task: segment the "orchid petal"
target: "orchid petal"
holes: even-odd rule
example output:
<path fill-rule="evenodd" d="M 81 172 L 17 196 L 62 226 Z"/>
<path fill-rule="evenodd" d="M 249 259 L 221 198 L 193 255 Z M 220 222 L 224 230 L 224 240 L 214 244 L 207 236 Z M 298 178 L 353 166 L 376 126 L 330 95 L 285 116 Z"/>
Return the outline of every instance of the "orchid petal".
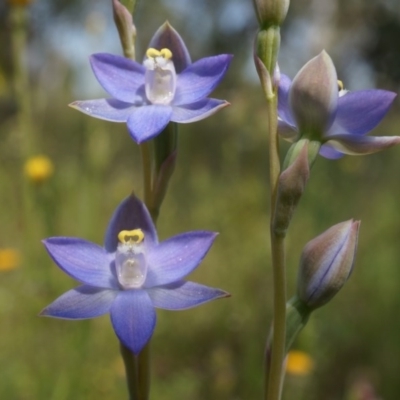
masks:
<path fill-rule="evenodd" d="M 110 314 L 112 323 L 116 334 L 122 343 L 132 351 L 136 355 L 140 352 L 152 336 L 156 322 L 156 314 L 153 305 L 149 296 L 144 290 L 127 290 L 119 292 L 112 305 Z"/>
<path fill-rule="evenodd" d="M 182 73 L 177 76 L 177 86 L 173 104 L 175 106 L 183 105 L 193 103 L 203 99 L 211 93 L 222 79 L 226 72 L 233 56 L 225 54 L 216 56 L 204 58 L 188 66 Z"/>
<path fill-rule="evenodd" d="M 161 243 L 149 251 L 147 255 L 147 260 L 149 268 L 145 286 L 148 288 L 155 286 L 165 285 L 174 282 L 183 278 L 195 269 L 200 263 L 207 253 L 216 237 L 216 233 L 204 231 L 194 231 L 175 236 Z"/>
<path fill-rule="evenodd" d="M 111 99 L 102 99 L 83 101 L 76 101 L 70 104 L 70 107 L 82 112 L 93 117 L 109 121 L 116 122 L 126 122 L 131 114 L 137 108 L 131 104 L 122 102 L 118 100 L 110 98 Z"/>
<path fill-rule="evenodd" d="M 102 289 L 86 285 L 82 285 L 65 293 L 44 309 L 42 311 L 39 315 L 65 319 L 84 319 L 97 317 L 108 313 L 114 300 L 118 293 L 116 290 Z"/>
<path fill-rule="evenodd" d="M 144 78 L 145 68 L 140 64 L 127 58 L 115 55 L 104 53 L 99 53 L 91 56 L 90 60 L 93 71 L 97 79 L 106 92 L 117 99 L 129 103 L 134 103 L 135 101 L 136 94 L 144 82 Z"/>
<path fill-rule="evenodd" d="M 334 124 L 326 135 L 346 133 L 361 135 L 366 134 L 377 126 L 381 121 L 388 111 L 396 95 L 395 93 L 383 90 L 363 90 L 361 91 L 349 92 L 339 98 L 336 118 Z"/>
<path fill-rule="evenodd" d="M 152 38 L 149 44 L 148 48 L 155 48 L 159 50 L 166 48 L 172 52 L 173 58 L 172 58 L 176 72 L 179 73 L 183 71 L 187 66 L 191 64 L 191 59 L 189 53 L 183 40 L 176 30 L 167 22 L 158 29 Z"/>
<path fill-rule="evenodd" d="M 134 113 L 131 114 L 127 122 L 129 132 L 132 138 L 139 144 L 156 136 L 163 130 L 171 119 L 172 109 L 170 106 L 160 105 L 148 105 L 136 109 Z"/>
<path fill-rule="evenodd" d="M 228 297 L 228 293 L 222 290 L 187 281 L 179 281 L 168 285 L 146 289 L 155 307 L 168 310 L 182 310 L 194 307 L 219 298 Z"/>
<path fill-rule="evenodd" d="M 400 144 L 400 136 L 376 137 L 363 136 L 355 135 L 331 135 L 328 139 L 328 143 L 336 149 L 343 153 L 351 155 L 362 155 L 375 153 L 398 144 Z"/>
<path fill-rule="evenodd" d="M 308 137 L 320 138 L 323 134 L 332 124 L 336 113 L 338 97 L 337 77 L 335 68 L 331 59 L 327 53 L 323 51 L 316 57 L 312 59 L 298 72 L 293 81 L 290 89 L 289 102 L 292 113 L 301 134 L 307 134 Z"/>
<path fill-rule="evenodd" d="M 110 261 L 106 252 L 103 248 L 95 244 L 78 238 L 58 237 L 52 237 L 43 241 L 47 251 L 53 260 L 62 270 L 75 279 L 83 283 L 100 288 L 109 288 L 113 289 L 119 287 L 111 271 L 110 265 Z"/>
<path fill-rule="evenodd" d="M 226 106 L 231 104 L 223 100 L 213 99 L 209 99 L 207 98 L 194 103 L 187 105 L 173 107 L 173 112 L 171 117 L 171 121 L 175 122 L 184 123 L 188 123 L 197 121 L 205 118 L 215 113 Z"/>
<path fill-rule="evenodd" d="M 322 145 L 320 149 L 319 154 L 325 158 L 334 160 L 342 158 L 344 155 L 343 153 L 337 150 L 328 143 L 330 142 L 327 143 Z"/>
<path fill-rule="evenodd" d="M 290 110 L 289 97 L 289 92 L 291 84 L 291 79 L 287 76 L 281 73 L 279 82 L 278 93 L 278 114 L 281 119 L 289 125 L 294 126 L 295 124 Z"/>
<path fill-rule="evenodd" d="M 116 251 L 118 244 L 118 234 L 124 230 L 128 230 L 141 229 L 144 234 L 144 242 L 146 247 L 150 248 L 158 243 L 157 233 L 151 217 L 145 205 L 133 194 L 122 201 L 115 211 L 108 226 L 105 237 L 105 248 L 107 252 L 112 253 Z"/>
<path fill-rule="evenodd" d="M 297 138 L 299 134 L 295 128 L 294 126 L 290 125 L 284 121 L 278 119 L 278 134 L 284 139 L 290 142 L 294 142 Z"/>

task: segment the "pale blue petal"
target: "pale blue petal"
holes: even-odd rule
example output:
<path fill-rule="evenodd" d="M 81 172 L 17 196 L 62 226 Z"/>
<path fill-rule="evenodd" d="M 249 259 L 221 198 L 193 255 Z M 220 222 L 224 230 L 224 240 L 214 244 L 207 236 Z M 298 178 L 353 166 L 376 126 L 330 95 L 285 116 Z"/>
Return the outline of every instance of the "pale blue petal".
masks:
<path fill-rule="evenodd" d="M 160 105 L 148 105 L 136 109 L 134 113 L 131 114 L 127 122 L 129 132 L 134 141 L 139 144 L 155 137 L 164 129 L 171 119 L 172 109 L 170 106 Z"/>
<path fill-rule="evenodd" d="M 118 293 L 118 291 L 114 290 L 97 288 L 87 285 L 83 285 L 65 293 L 44 309 L 42 311 L 39 315 L 65 319 L 84 319 L 97 317 L 108 313 L 114 300 Z"/>
<path fill-rule="evenodd" d="M 400 136 L 378 137 L 374 137 L 355 135 L 330 135 L 328 143 L 336 149 L 343 153 L 351 155 L 364 155 L 373 153 L 378 152 L 387 148 L 391 147 L 400 143 Z"/>
<path fill-rule="evenodd" d="M 224 54 L 216 56 L 201 59 L 190 65 L 180 74 L 177 77 L 177 86 L 175 96 L 173 100 L 172 105 L 176 106 L 194 103 L 203 99 L 211 93 L 223 78 L 229 66 L 232 56 L 230 55 Z"/>
<path fill-rule="evenodd" d="M 169 285 L 146 289 L 155 307 L 168 310 L 182 310 L 194 307 L 208 302 L 217 299 L 230 296 L 228 293 L 222 290 L 214 288 L 188 281 L 179 281 Z"/>
<path fill-rule="evenodd" d="M 161 243 L 149 251 L 147 255 L 148 268 L 148 273 L 145 285 L 146 288 L 168 284 L 179 280 L 183 278 L 191 272 L 198 266 L 208 251 L 216 237 L 216 233 L 205 231 L 194 231 L 175 236 Z"/>
<path fill-rule="evenodd" d="M 118 100 L 114 99 L 95 99 L 97 100 L 78 101 L 72 102 L 69 106 L 90 116 L 101 119 L 114 122 L 126 122 L 131 114 L 137 108 L 131 104 L 122 102 Z"/>
<path fill-rule="evenodd" d="M 278 114 L 281 119 L 290 126 L 294 126 L 295 124 L 294 120 L 291 114 L 289 102 L 289 92 L 291 84 L 291 79 L 287 76 L 281 73 L 279 82 L 278 93 Z"/>
<path fill-rule="evenodd" d="M 90 60 L 93 71 L 97 79 L 106 92 L 116 99 L 129 103 L 135 103 L 135 98 L 140 87 L 144 85 L 144 78 L 145 68 L 140 64 L 125 57 L 104 53 L 99 53 L 91 56 Z"/>
<path fill-rule="evenodd" d="M 348 92 L 339 98 L 336 119 L 327 136 L 334 134 L 341 134 L 345 133 L 363 135 L 367 134 L 379 124 L 388 111 L 396 95 L 395 93 L 383 90 L 361 90 L 363 91 Z"/>
<path fill-rule="evenodd" d="M 158 243 L 157 234 L 156 230 L 146 206 L 133 194 L 121 202 L 115 211 L 108 226 L 105 237 L 105 249 L 110 253 L 114 253 L 117 248 L 119 231 L 127 230 L 141 229 L 145 236 L 144 242 L 146 247 L 150 248 Z"/>
<path fill-rule="evenodd" d="M 181 72 L 191 63 L 191 59 L 189 53 L 183 40 L 176 30 L 167 22 L 166 22 L 157 30 L 150 42 L 148 48 L 154 48 L 160 50 L 164 48 L 169 49 L 172 53 L 174 66 L 177 73 Z"/>
<path fill-rule="evenodd" d="M 294 126 L 290 125 L 284 121 L 278 119 L 278 134 L 284 139 L 290 142 L 294 142 L 297 138 L 299 134 Z"/>
<path fill-rule="evenodd" d="M 112 272 L 110 264 L 110 259 L 104 248 L 90 242 L 78 238 L 58 237 L 53 237 L 45 240 L 43 242 L 49 254 L 53 260 L 62 270 L 75 279 L 83 283 L 100 288 L 118 288 L 118 284 Z"/>
<path fill-rule="evenodd" d="M 153 305 L 149 296 L 144 290 L 133 290 L 120 291 L 112 305 L 110 314 L 112 323 L 116 334 L 122 343 L 132 351 L 136 355 L 140 352 L 152 336 L 156 322 L 156 314 Z"/>
<path fill-rule="evenodd" d="M 173 107 L 173 112 L 171 117 L 171 121 L 175 122 L 184 123 L 188 123 L 193 122 L 204 119 L 230 104 L 224 100 L 212 99 L 207 99 L 202 100 L 198 102 L 187 105 Z"/>
<path fill-rule="evenodd" d="M 329 146 L 329 142 L 327 143 L 322 145 L 319 152 L 320 155 L 328 159 L 330 159 L 334 160 L 342 158 L 344 155 L 343 153 L 337 150 L 330 145 Z"/>

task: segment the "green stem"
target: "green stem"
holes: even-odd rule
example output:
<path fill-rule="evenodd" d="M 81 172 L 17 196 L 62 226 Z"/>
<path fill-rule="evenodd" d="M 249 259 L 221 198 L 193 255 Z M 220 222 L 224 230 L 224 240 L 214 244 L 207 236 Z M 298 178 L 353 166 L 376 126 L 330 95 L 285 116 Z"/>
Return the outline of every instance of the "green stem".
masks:
<path fill-rule="evenodd" d="M 131 400 L 148 400 L 150 391 L 150 349 L 151 345 L 149 341 L 138 356 L 134 356 L 129 349 L 127 349 L 121 342 L 121 353 L 124 360 L 129 394 Z M 154 177 L 153 160 L 150 141 L 141 144 L 140 147 L 142 158 L 143 185 L 144 191 L 144 202 L 150 213 L 154 224 L 156 224 L 158 213 L 154 208 L 153 189 L 152 191 Z M 128 41 L 129 47 L 123 47 L 125 57 L 135 60 L 134 36 L 132 42 Z M 122 2 L 133 15 L 136 4 L 136 0 L 123 0 Z M 122 45 L 124 42 L 124 32 L 119 32 Z"/>
<path fill-rule="evenodd" d="M 132 353 L 130 349 L 129 349 L 120 342 L 120 351 L 124 362 L 129 395 L 129 400 L 139 400 L 139 395 L 138 391 L 139 386 L 138 381 L 138 370 L 137 361 L 135 357 Z"/>
<path fill-rule="evenodd" d="M 27 47 L 27 22 L 28 12 L 25 6 L 12 6 L 10 12 L 10 18 L 12 26 L 12 33 L 11 37 L 13 62 L 14 68 L 13 81 L 18 107 L 18 131 L 20 136 L 21 146 L 21 157 L 24 162 L 34 151 L 34 144 L 32 128 L 32 115 L 29 78 L 26 53 Z"/>
<path fill-rule="evenodd" d="M 272 228 L 272 224 L 276 202 L 278 183 L 280 171 L 279 146 L 277 131 L 277 95 L 271 90 L 273 86 L 269 75 L 268 78 L 270 83 L 266 86 L 270 89 L 266 92 L 269 137 L 270 182 L 271 190 L 271 229 L 270 227 L 273 276 L 274 304 L 273 334 L 271 363 L 269 366 L 267 356 L 265 360 L 265 394 L 267 400 L 280 400 L 281 396 L 283 367 L 283 363 L 285 355 L 286 319 L 286 293 L 285 270 L 285 246 L 284 237 L 277 236 Z M 266 375 L 269 370 L 269 376 Z"/>
<path fill-rule="evenodd" d="M 143 177 L 144 195 L 144 201 L 148 209 L 151 210 L 152 208 L 152 160 L 150 147 L 150 143 L 148 141 L 141 144 L 140 146 L 142 158 Z"/>
<path fill-rule="evenodd" d="M 143 349 L 140 353 L 137 358 L 138 376 L 138 396 L 139 394 L 138 400 L 146 400 L 149 398 L 151 378 L 150 380 L 151 373 L 150 375 L 150 367 L 151 339 Z"/>

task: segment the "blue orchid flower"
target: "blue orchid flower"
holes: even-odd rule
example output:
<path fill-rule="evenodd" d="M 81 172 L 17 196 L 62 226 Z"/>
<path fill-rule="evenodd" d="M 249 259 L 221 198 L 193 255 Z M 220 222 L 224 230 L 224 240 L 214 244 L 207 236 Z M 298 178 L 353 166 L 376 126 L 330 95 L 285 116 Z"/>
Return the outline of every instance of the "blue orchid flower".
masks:
<path fill-rule="evenodd" d="M 393 92 L 382 90 L 365 90 L 350 92 L 340 87 L 341 82 L 337 80 L 336 70 L 331 59 L 327 53 L 324 51 L 312 59 L 300 70 L 292 81 L 285 74 L 280 76 L 278 95 L 279 132 L 282 137 L 290 141 L 296 141 L 302 138 L 307 138 L 321 143 L 320 154 L 329 159 L 341 158 L 344 154 L 361 155 L 377 152 L 400 143 L 400 137 L 376 137 L 364 136 L 376 127 L 386 114 L 396 96 Z"/>
<path fill-rule="evenodd" d="M 143 65 L 129 59 L 116 55 L 101 53 L 91 56 L 91 66 L 98 81 L 111 98 L 83 101 L 76 101 L 69 105 L 82 112 L 94 117 L 110 121 L 127 123 L 128 130 L 132 138 L 139 144 L 157 136 L 166 126 L 170 121 L 180 123 L 190 123 L 206 118 L 229 104 L 225 101 L 207 97 L 215 88 L 223 78 L 229 66 L 232 56 L 227 54 L 204 58 L 192 64 L 189 53 L 181 37 L 167 22 L 166 23 L 160 27 L 151 40 Z"/>
<path fill-rule="evenodd" d="M 198 266 L 210 248 L 216 236 L 214 232 L 202 231 L 194 231 L 178 235 L 159 243 L 156 230 L 148 211 L 144 204 L 134 196 L 130 196 L 119 205 L 111 220 L 106 233 L 104 248 L 79 238 L 55 237 L 44 240 L 44 244 L 49 254 L 58 267 L 83 284 L 65 293 L 42 311 L 40 315 L 66 319 L 88 319 L 110 313 L 111 321 L 116 334 L 122 343 L 137 355 L 152 336 L 156 322 L 155 307 L 168 310 L 182 310 L 197 306 L 212 300 L 229 296 L 225 291 L 182 280 Z"/>

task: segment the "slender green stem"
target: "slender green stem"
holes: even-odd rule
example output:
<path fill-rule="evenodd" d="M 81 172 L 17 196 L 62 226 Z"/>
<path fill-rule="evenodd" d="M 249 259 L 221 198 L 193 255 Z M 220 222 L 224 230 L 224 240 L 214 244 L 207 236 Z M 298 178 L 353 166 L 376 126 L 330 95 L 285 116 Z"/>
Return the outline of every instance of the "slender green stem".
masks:
<path fill-rule="evenodd" d="M 150 385 L 151 381 L 150 376 L 151 376 L 150 371 L 150 367 L 151 339 L 143 349 L 140 353 L 137 358 L 138 374 L 138 393 L 139 395 L 138 400 L 146 400 L 149 398 L 150 390 Z"/>
<path fill-rule="evenodd" d="M 272 353 L 270 365 L 266 356 L 265 363 L 266 372 L 265 381 L 266 389 L 265 391 L 266 399 L 271 400 L 280 400 L 282 383 L 283 365 L 285 354 L 286 318 L 286 293 L 285 270 L 285 257 L 284 238 L 276 235 L 272 229 L 272 224 L 276 202 L 279 176 L 280 172 L 279 143 L 277 133 L 277 95 L 271 90 L 267 90 L 266 96 L 267 100 L 267 109 L 269 133 L 270 186 L 271 186 L 271 244 L 273 276 L 274 304 L 273 334 L 272 345 Z M 267 87 L 272 88 L 272 82 L 270 81 Z M 266 374 L 269 370 L 269 376 Z"/>
<path fill-rule="evenodd" d="M 268 385 L 267 400 L 280 400 L 283 378 L 283 363 L 285 355 L 286 321 L 286 295 L 285 272 L 285 263 L 284 238 L 277 237 L 271 232 L 272 261 L 273 265 L 274 299 L 274 312 L 273 329 L 272 352 L 271 362 L 269 369 Z"/>
<path fill-rule="evenodd" d="M 149 210 L 152 209 L 152 162 L 151 151 L 149 142 L 143 142 L 140 146 L 142 157 L 143 178 L 144 194 L 144 201 Z"/>
<path fill-rule="evenodd" d="M 150 391 L 150 349 L 151 345 L 149 341 L 139 354 L 138 356 L 134 356 L 129 349 L 127 349 L 121 342 L 121 352 L 125 365 L 130 400 L 148 400 Z M 140 145 L 142 160 L 143 183 L 144 193 L 144 202 L 150 213 L 155 225 L 158 214 L 158 210 L 154 210 L 153 187 L 154 176 L 152 151 L 151 147 L 151 143 L 148 141 Z M 119 30 L 122 45 L 124 42 L 124 34 L 134 34 L 134 37 L 128 41 L 128 47 L 123 47 L 125 57 L 135 60 L 135 50 L 134 43 L 135 35 L 133 26 L 132 31 L 125 32 Z M 133 15 L 136 4 L 136 0 L 123 0 L 122 2 Z M 117 28 L 118 24 L 116 19 Z"/>
<path fill-rule="evenodd" d="M 21 146 L 21 156 L 23 161 L 33 154 L 35 144 L 33 138 L 32 125 L 32 114 L 29 78 L 26 53 L 27 49 L 27 18 L 28 16 L 26 7 L 20 6 L 12 6 L 10 13 L 10 18 L 12 26 L 12 33 L 11 37 L 13 62 L 14 68 L 13 81 L 18 107 L 18 132 L 20 136 Z"/>
<path fill-rule="evenodd" d="M 132 353 L 130 349 L 129 349 L 120 342 L 120 351 L 124 362 L 129 395 L 129 400 L 139 400 L 139 393 L 138 387 L 139 389 L 138 378 L 138 369 L 136 357 Z"/>

